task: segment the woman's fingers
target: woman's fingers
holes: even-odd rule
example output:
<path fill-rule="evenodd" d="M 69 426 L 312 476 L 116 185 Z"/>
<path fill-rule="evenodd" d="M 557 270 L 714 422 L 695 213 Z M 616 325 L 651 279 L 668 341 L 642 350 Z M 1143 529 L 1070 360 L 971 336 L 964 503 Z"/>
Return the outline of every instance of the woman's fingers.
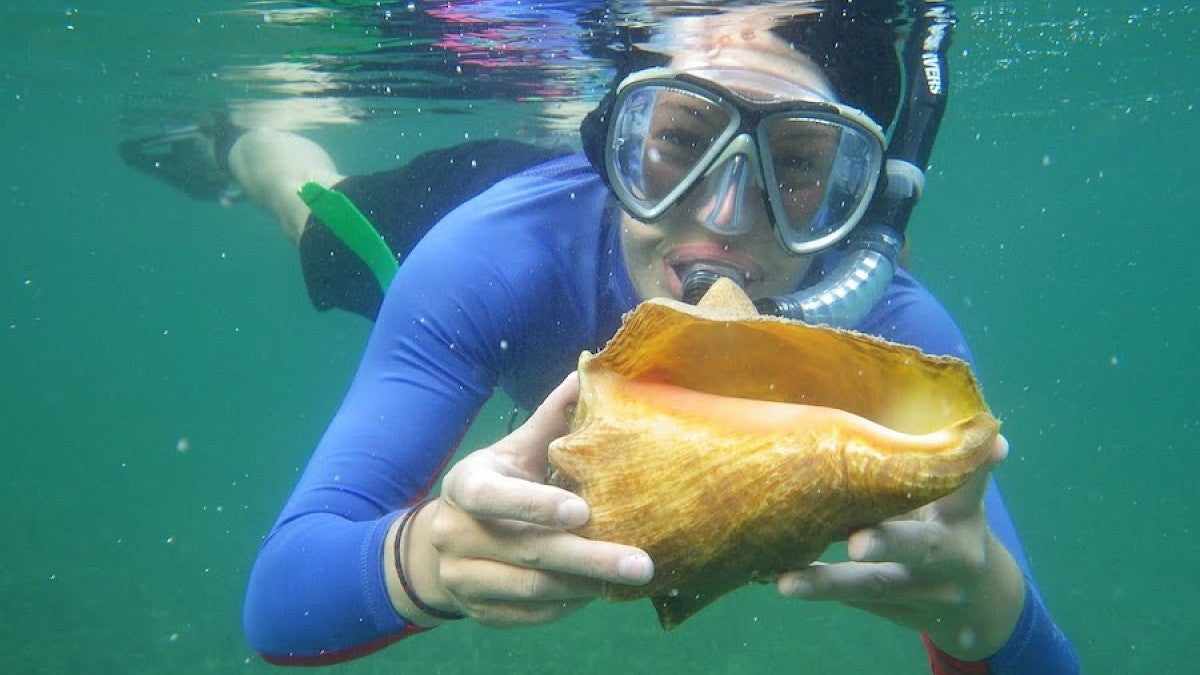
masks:
<path fill-rule="evenodd" d="M 438 577 L 443 588 L 478 621 L 497 626 L 551 621 L 577 609 L 600 593 L 601 582 L 643 585 L 653 577 L 654 567 L 648 555 L 639 549 L 615 543 L 588 540 L 566 531 L 586 523 L 591 514 L 585 501 L 568 491 L 544 484 L 549 443 L 567 433 L 569 406 L 578 398 L 578 379 L 570 375 L 521 427 L 498 442 L 463 459 L 446 474 L 440 498 L 431 504 L 427 538 L 438 558 Z"/>
<path fill-rule="evenodd" d="M 601 583 L 595 579 L 516 566 L 493 560 L 475 559 L 460 559 L 443 569 L 443 577 L 454 582 L 458 599 L 473 604 L 488 602 L 513 603 L 530 603 L 564 601 L 586 601 L 596 598 L 600 594 Z"/>
<path fill-rule="evenodd" d="M 600 582 L 591 579 L 515 566 L 492 560 L 476 559 L 456 559 L 443 566 L 442 577 L 453 585 L 456 602 L 475 620 L 493 627 L 506 627 L 542 623 L 555 620 L 581 608 L 600 594 Z"/>
<path fill-rule="evenodd" d="M 897 562 L 911 566 L 919 575 L 923 569 L 938 568 L 945 572 L 952 567 L 954 572 L 982 565 L 983 536 L 986 532 L 982 501 L 992 470 L 1007 454 L 1007 442 L 999 434 L 991 441 L 991 451 L 988 459 L 959 490 L 920 509 L 855 532 L 848 539 L 848 552 L 852 560 L 860 562 Z"/>
<path fill-rule="evenodd" d="M 951 494 L 934 503 L 943 518 L 954 519 L 970 517 L 982 510 L 983 497 L 992 471 L 1008 456 L 1008 441 L 1001 435 L 997 434 L 990 441 L 990 448 L 988 458 L 972 475 L 966 484 Z"/>
<path fill-rule="evenodd" d="M 582 608 L 594 598 L 586 600 L 569 600 L 542 602 L 495 602 L 472 608 L 470 616 L 480 623 L 495 628 L 505 628 L 548 623 L 562 618 Z"/>
<path fill-rule="evenodd" d="M 569 417 L 571 406 L 578 400 L 578 375 L 572 371 L 521 426 L 494 444 L 489 449 L 498 462 L 504 465 L 504 473 L 540 483 L 544 482 L 548 447 L 552 441 L 565 435 L 569 429 Z"/>
<path fill-rule="evenodd" d="M 561 530 L 530 523 L 510 520 L 478 519 L 461 514 L 445 513 L 431 520 L 431 541 L 445 559 L 449 557 L 460 559 L 487 559 L 527 568 L 555 572 L 623 584 L 644 584 L 653 577 L 653 565 L 648 555 L 634 547 L 614 543 L 589 540 Z M 454 506 L 440 506 L 452 510 Z"/>
<path fill-rule="evenodd" d="M 781 575 L 776 586 L 784 596 L 820 600 L 833 600 L 855 605 L 896 604 L 941 605 L 962 602 L 967 587 L 986 565 L 986 525 L 983 518 L 982 498 L 991 471 L 1007 454 L 1007 443 L 1001 435 L 991 441 L 989 458 L 959 491 L 911 513 L 855 532 L 848 538 L 847 549 L 851 562 L 831 564 L 818 563 Z"/>
<path fill-rule="evenodd" d="M 600 592 L 600 583 L 594 580 L 506 565 L 495 561 L 477 560 L 463 560 L 461 573 L 463 578 L 457 588 L 457 600 L 475 620 L 493 627 L 506 627 L 542 623 L 556 620 L 581 608 L 596 598 Z"/>
<path fill-rule="evenodd" d="M 443 481 L 442 498 L 475 518 L 512 519 L 553 527 L 571 528 L 580 526 L 587 522 L 589 515 L 587 504 L 580 498 L 566 490 L 544 484 L 548 444 L 566 432 L 566 409 L 578 396 L 578 379 L 573 373 L 555 390 L 520 428 L 486 449 L 472 454 L 454 466 Z"/>
<path fill-rule="evenodd" d="M 921 582 L 915 579 L 910 568 L 898 563 L 870 563 L 847 562 L 830 564 L 817 563 L 801 570 L 790 571 L 780 576 L 776 586 L 783 596 L 811 600 L 835 601 L 855 605 L 876 605 L 943 604 L 961 602 L 962 590 L 957 584 L 939 582 Z"/>
<path fill-rule="evenodd" d="M 447 475 L 443 483 L 442 498 L 450 504 L 475 518 L 510 519 L 552 527 L 569 528 L 577 527 L 587 522 L 590 514 L 587 504 L 579 497 L 563 489 L 500 473 L 487 456 L 472 455 L 455 466 Z"/>

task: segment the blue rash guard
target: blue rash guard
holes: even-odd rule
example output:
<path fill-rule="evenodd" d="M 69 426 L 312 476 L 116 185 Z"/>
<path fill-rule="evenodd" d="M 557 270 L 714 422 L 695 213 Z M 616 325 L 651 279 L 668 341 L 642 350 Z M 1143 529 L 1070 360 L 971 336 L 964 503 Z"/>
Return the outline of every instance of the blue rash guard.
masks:
<path fill-rule="evenodd" d="M 362 656 L 420 630 L 395 612 L 385 587 L 383 546 L 390 524 L 429 492 L 471 422 L 498 385 L 525 409 L 533 409 L 574 368 L 579 351 L 600 349 L 639 300 L 624 267 L 618 234 L 619 215 L 604 184 L 580 155 L 546 162 L 500 182 L 448 214 L 413 249 L 390 286 L 354 381 L 260 552 L 252 571 L 243 611 L 247 640 L 268 661 L 279 664 L 320 665 Z M 1007 645 L 983 664 L 960 664 L 926 641 L 933 672 L 1064 673 L 1078 671 L 1072 647 L 1051 620 L 1035 586 L 1011 520 L 993 482 L 985 495 L 988 522 L 1025 570 L 1028 590 L 1023 616 Z M 943 307 L 907 273 L 899 271 L 884 298 L 857 329 L 934 353 L 971 359 L 965 341 Z"/>

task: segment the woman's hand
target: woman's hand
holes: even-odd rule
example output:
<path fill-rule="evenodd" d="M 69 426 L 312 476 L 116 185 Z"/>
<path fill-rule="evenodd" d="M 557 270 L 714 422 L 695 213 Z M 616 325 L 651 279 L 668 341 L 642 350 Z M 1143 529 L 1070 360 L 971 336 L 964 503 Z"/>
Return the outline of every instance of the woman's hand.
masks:
<path fill-rule="evenodd" d="M 959 491 L 907 514 L 852 534 L 848 541 L 849 562 L 830 564 L 819 563 L 781 575 L 777 587 L 784 596 L 814 600 L 835 600 L 860 608 L 906 626 L 927 632 L 938 648 L 963 661 L 981 660 L 996 652 L 1007 641 L 1023 609 L 1025 581 L 1015 561 L 986 525 L 982 500 L 991 470 L 1007 456 L 1008 444 L 1001 435 L 993 440 L 989 460 Z"/>
<path fill-rule="evenodd" d="M 585 539 L 565 531 L 584 524 L 590 515 L 587 503 L 566 490 L 544 484 L 549 443 L 567 432 L 568 406 L 578 398 L 578 379 L 571 374 L 520 428 L 491 446 L 472 453 L 454 466 L 446 475 L 440 497 L 420 511 L 406 529 L 404 568 L 414 591 L 422 601 L 438 609 L 462 613 L 491 626 L 512 626 L 553 621 L 581 607 L 599 595 L 601 581 L 643 585 L 653 577 L 653 566 L 648 554 L 634 547 Z"/>

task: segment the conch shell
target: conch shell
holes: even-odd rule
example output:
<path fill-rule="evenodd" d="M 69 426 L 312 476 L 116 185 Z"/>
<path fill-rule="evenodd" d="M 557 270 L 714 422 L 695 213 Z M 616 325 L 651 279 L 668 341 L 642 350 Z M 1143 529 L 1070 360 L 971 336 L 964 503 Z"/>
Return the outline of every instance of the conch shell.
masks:
<path fill-rule="evenodd" d="M 589 538 L 629 544 L 644 549 L 655 563 L 656 575 L 647 586 L 606 584 L 602 594 L 611 601 L 651 597 L 663 629 L 670 629 L 732 589 L 810 564 L 830 545 L 856 529 L 893 517 L 945 496 L 964 484 L 988 454 L 987 441 L 999 431 L 967 364 L 955 358 L 927 356 L 916 349 L 848 331 L 758 315 L 738 286 L 722 279 L 696 307 L 671 300 L 648 300 L 629 314 L 613 339 L 595 356 L 584 351 L 579 360 L 580 396 L 568 435 L 550 444 L 551 483 L 575 492 L 591 506 L 591 519 L 574 532 Z"/>

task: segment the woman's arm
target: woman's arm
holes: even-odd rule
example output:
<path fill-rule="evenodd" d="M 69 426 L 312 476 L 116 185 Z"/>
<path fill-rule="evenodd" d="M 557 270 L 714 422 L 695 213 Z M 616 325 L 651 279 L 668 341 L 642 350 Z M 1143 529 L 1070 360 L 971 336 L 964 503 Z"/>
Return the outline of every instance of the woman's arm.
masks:
<path fill-rule="evenodd" d="M 432 487 L 481 405 L 490 397 L 497 377 L 489 317 L 475 314 L 470 322 L 459 308 L 472 301 L 470 283 L 446 269 L 439 292 L 432 294 L 424 268 L 440 261 L 418 261 L 402 267 L 394 280 L 349 391 L 319 443 L 297 485 L 257 556 L 245 598 L 244 623 L 247 640 L 266 660 L 277 663 L 322 664 L 358 657 L 419 630 L 394 610 L 387 588 L 382 559 L 388 532 L 407 507 L 419 502 Z M 499 312 L 507 307 L 495 300 Z"/>
<path fill-rule="evenodd" d="M 1007 443 L 998 436 L 989 462 L 968 484 L 954 494 L 901 517 L 852 534 L 847 544 L 851 562 L 814 566 L 781 576 L 779 590 L 793 597 L 843 601 L 922 632 L 934 673 L 1077 673 L 1080 667 L 1072 646 L 1048 614 L 1010 518 L 990 472 L 1007 454 Z M 941 305 L 906 272 L 901 271 L 884 299 L 858 329 L 915 346 L 928 353 L 953 355 L 971 361 L 971 355 L 961 334 Z"/>
<path fill-rule="evenodd" d="M 440 497 L 421 509 L 402 533 L 399 564 L 408 584 L 401 584 L 399 573 L 390 577 L 389 592 L 399 612 L 423 606 L 419 614 L 435 619 L 461 615 L 496 627 L 552 622 L 580 608 L 600 595 L 600 581 L 631 584 L 647 583 L 653 575 L 653 565 L 645 552 L 630 546 L 586 539 L 565 531 L 588 521 L 589 505 L 570 492 L 544 484 L 549 443 L 567 432 L 568 407 L 577 399 L 578 380 L 573 374 L 564 381 L 519 429 L 489 447 L 471 454 L 455 465 L 446 477 Z M 386 564 L 397 566 L 397 555 L 389 555 Z"/>
<path fill-rule="evenodd" d="M 245 625 L 250 644 L 275 663 L 315 664 L 346 660 L 372 651 L 421 629 L 398 611 L 388 584 L 393 572 L 397 520 L 427 495 L 476 413 L 504 376 L 529 400 L 539 400 L 570 371 L 574 355 L 593 335 L 585 290 L 595 293 L 594 249 L 600 245 L 594 230 L 561 228 L 561 221 L 599 216 L 605 195 L 594 175 L 577 160 L 505 182 L 448 215 L 415 248 L 392 281 L 358 371 L 348 393 L 258 556 L 246 596 Z M 417 576 L 432 571 L 438 587 L 417 580 L 418 596 L 442 605 L 442 588 L 472 615 L 484 619 L 483 600 L 463 582 L 475 577 L 447 560 L 507 560 L 479 548 L 452 548 L 475 540 L 438 534 L 470 526 L 493 535 L 500 519 L 520 520 L 531 493 L 561 501 L 563 496 L 540 484 L 541 476 L 512 471 L 510 446 L 520 439 L 520 432 L 466 459 L 445 480 L 442 499 L 413 518 L 409 551 L 429 553 L 431 544 L 439 558 L 429 564 L 402 559 L 400 569 Z M 511 551 L 518 530 L 495 539 Z M 527 439 L 515 446 L 546 452 Z M 586 569 L 568 567 L 566 573 L 590 574 Z M 617 558 L 631 554 L 622 546 Z"/>

